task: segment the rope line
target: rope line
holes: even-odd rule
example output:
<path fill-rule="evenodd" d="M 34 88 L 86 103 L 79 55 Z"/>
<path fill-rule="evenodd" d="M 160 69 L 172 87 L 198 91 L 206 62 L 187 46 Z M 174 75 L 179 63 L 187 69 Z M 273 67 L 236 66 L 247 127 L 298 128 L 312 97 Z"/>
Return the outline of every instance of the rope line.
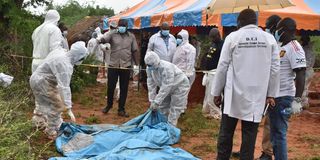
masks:
<path fill-rule="evenodd" d="M 84 64 L 80 64 L 80 66 L 90 67 L 99 68 L 105 68 L 125 70 L 136 70 L 145 71 L 148 69 L 137 68 L 133 68 L 117 67 L 113 67 L 102 65 L 85 64 Z M 25 56 L 19 55 L 11 55 L 9 56 L 21 58 L 34 59 L 40 59 L 42 58 L 37 58 Z M 210 73 L 214 71 L 202 70 L 197 70 L 192 72 L 201 73 Z M 316 68 L 312 68 L 316 71 L 320 71 L 320 67 Z"/>

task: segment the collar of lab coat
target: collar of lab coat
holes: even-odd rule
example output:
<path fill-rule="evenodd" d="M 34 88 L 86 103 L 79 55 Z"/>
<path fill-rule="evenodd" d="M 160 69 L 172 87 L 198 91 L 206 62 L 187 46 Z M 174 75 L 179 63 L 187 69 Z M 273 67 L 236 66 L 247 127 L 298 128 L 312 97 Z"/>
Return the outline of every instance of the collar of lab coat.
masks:
<path fill-rule="evenodd" d="M 253 24 L 248 24 L 250 25 L 247 25 L 243 27 L 240 28 L 240 30 L 245 29 L 256 28 L 260 28 L 258 26 Z"/>
<path fill-rule="evenodd" d="M 161 30 L 157 33 L 158 37 L 161 37 L 162 39 Z M 172 38 L 174 36 L 170 33 L 169 32 L 168 38 Z"/>

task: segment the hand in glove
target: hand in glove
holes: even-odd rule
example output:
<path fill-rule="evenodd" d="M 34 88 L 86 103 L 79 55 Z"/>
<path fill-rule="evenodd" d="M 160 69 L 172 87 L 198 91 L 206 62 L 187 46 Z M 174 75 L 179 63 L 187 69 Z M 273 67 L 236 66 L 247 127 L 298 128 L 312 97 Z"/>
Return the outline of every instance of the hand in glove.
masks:
<path fill-rule="evenodd" d="M 301 112 L 302 110 L 301 98 L 299 97 L 295 97 L 292 103 L 292 112 L 293 114 L 297 114 Z"/>
<path fill-rule="evenodd" d="M 71 109 L 68 109 L 67 112 L 68 116 L 71 118 L 72 122 L 76 122 L 75 116 L 74 115 Z"/>
<path fill-rule="evenodd" d="M 150 107 L 152 110 L 157 110 L 159 107 L 159 105 L 155 103 L 152 103 Z"/>

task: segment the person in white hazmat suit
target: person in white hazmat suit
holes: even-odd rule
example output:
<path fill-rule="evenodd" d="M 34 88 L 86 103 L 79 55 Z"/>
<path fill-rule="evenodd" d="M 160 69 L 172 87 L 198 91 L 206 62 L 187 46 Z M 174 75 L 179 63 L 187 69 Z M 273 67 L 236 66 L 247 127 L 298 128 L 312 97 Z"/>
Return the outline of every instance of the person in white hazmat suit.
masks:
<path fill-rule="evenodd" d="M 46 15 L 45 18 L 44 23 L 35 29 L 32 35 L 33 47 L 33 58 L 34 58 L 32 62 L 32 71 L 33 73 L 36 69 L 47 56 L 50 52 L 58 48 L 62 48 L 62 43 L 61 43 L 63 39 L 62 34 L 60 30 L 57 25 L 58 25 L 58 21 L 60 20 L 60 16 L 58 12 L 55 10 L 49 10 Z"/>
<path fill-rule="evenodd" d="M 66 25 L 64 23 L 60 22 L 58 25 L 59 28 L 62 33 L 62 39 L 63 37 L 61 44 L 62 48 L 66 49 L 67 51 L 69 50 L 69 46 L 67 38 L 68 34 L 68 29 Z"/>
<path fill-rule="evenodd" d="M 87 50 L 85 46 L 85 42 L 80 41 L 73 44 L 68 52 L 61 48 L 55 50 L 50 53 L 40 66 L 35 71 L 30 78 L 30 85 L 32 90 L 35 97 L 35 101 L 39 106 L 35 109 L 33 118 L 32 119 L 33 123 L 38 127 L 45 128 L 45 133 L 52 139 L 56 138 L 58 129 L 63 121 L 61 117 L 62 112 L 66 110 L 72 121 L 75 122 L 75 117 L 71 110 L 72 106 L 71 95 L 70 83 L 73 72 L 73 65 L 80 65 L 87 55 Z"/>
<path fill-rule="evenodd" d="M 217 160 L 222 160 L 229 159 L 232 151 L 233 139 L 234 132 L 237 125 L 238 120 L 241 120 L 242 136 L 242 142 L 240 152 L 240 159 L 247 160 L 253 160 L 254 156 L 255 144 L 259 125 L 264 113 L 266 103 L 275 106 L 275 102 L 274 97 L 276 97 L 279 90 L 280 78 L 280 62 L 279 49 L 275 38 L 270 34 L 265 32 L 256 25 L 257 21 L 256 13 L 251 9 L 246 9 L 241 11 L 237 20 L 238 24 L 239 30 L 232 33 L 226 37 L 222 50 L 216 73 L 214 80 L 214 87 L 211 94 L 214 95 L 214 103 L 219 107 L 222 103 L 222 92 L 224 96 L 223 112 L 217 146 L 218 150 Z"/>
<path fill-rule="evenodd" d="M 176 51 L 173 56 L 173 61 L 172 63 L 174 64 L 185 73 L 189 80 L 190 85 L 191 87 L 195 79 L 195 67 L 196 51 L 195 47 L 192 46 L 189 42 L 189 35 L 188 31 L 184 30 L 182 30 L 178 33 L 177 38 L 177 44 L 178 46 Z"/>
<path fill-rule="evenodd" d="M 152 51 L 148 51 L 144 59 L 147 66 L 147 81 L 149 101 L 151 104 L 150 108 L 154 110 L 159 109 L 161 113 L 167 116 L 169 124 L 176 126 L 181 113 L 185 111 L 187 107 L 187 100 L 190 87 L 189 81 L 187 77 L 178 67 L 171 63 L 160 59 L 156 53 Z M 159 87 L 159 91 L 157 92 L 158 87 Z"/>
<path fill-rule="evenodd" d="M 107 63 L 109 63 L 107 59 L 107 53 L 110 49 L 110 44 L 108 43 L 104 44 L 98 44 L 98 50 L 96 56 L 96 60 L 101 64 L 99 65 L 104 65 L 108 66 Z M 98 69 L 97 82 L 101 83 L 105 83 L 107 82 L 106 71 L 105 67 L 99 67 Z M 97 39 L 101 39 L 104 35 L 101 32 L 101 28 L 98 26 L 95 30 L 95 31 L 97 34 Z"/>
<path fill-rule="evenodd" d="M 97 53 L 99 49 L 98 50 L 99 44 L 96 38 L 98 37 L 96 32 L 93 32 L 91 37 L 92 37 L 88 42 L 87 47 L 89 55 L 94 55 L 95 57 Z"/>

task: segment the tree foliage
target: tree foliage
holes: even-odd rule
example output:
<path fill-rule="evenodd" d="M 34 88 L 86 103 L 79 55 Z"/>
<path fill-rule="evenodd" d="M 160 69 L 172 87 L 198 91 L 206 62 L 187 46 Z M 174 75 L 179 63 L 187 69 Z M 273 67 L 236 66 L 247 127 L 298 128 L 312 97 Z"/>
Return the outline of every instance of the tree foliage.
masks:
<path fill-rule="evenodd" d="M 100 6 L 84 5 L 80 5 L 77 1 L 71 0 L 69 0 L 67 4 L 63 6 L 52 6 L 52 5 L 48 7 L 49 9 L 53 8 L 57 10 L 60 14 L 61 20 L 62 21 L 70 27 L 78 21 L 87 16 L 105 16 L 110 17 L 114 15 L 114 10 L 110 8 L 100 8 Z"/>
<path fill-rule="evenodd" d="M 0 0 L 0 71 L 14 76 L 13 84 L 7 88 L 0 87 L 0 138 L 0 159 L 48 159 L 49 157 L 58 155 L 51 140 L 49 143 L 41 131 L 36 130 L 31 127 L 30 115 L 34 107 L 32 93 L 29 87 L 29 77 L 31 73 L 31 65 L 32 59 L 14 57 L 11 55 L 18 55 L 31 57 L 33 46 L 31 38 L 33 30 L 43 22 L 43 16 L 33 15 L 24 8 L 30 6 L 47 5 L 51 0 L 30 0 L 24 3 L 23 0 Z M 60 13 L 63 21 L 71 25 L 82 18 L 89 15 L 105 15 L 112 16 L 114 10 L 89 6 L 82 6 L 73 2 L 63 6 L 56 7 Z M 79 75 L 73 77 L 72 87 L 74 91 L 80 90 L 86 85 L 95 82 L 95 77 L 80 71 L 80 69 L 76 69 L 74 75 Z M 97 73 L 96 69 L 92 69 L 89 73 Z M 85 68 L 83 69 L 90 70 Z"/>

